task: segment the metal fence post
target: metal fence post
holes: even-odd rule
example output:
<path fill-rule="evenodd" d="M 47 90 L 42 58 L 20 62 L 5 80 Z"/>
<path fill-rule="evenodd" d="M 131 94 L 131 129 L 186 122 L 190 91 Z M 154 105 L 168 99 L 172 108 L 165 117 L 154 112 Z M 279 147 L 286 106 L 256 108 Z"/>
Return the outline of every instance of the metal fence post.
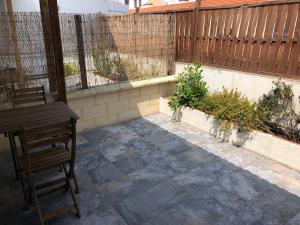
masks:
<path fill-rule="evenodd" d="M 82 28 L 82 19 L 81 15 L 76 15 L 74 16 L 76 29 L 77 43 L 78 54 L 80 70 L 81 78 L 82 89 L 87 89 L 88 87 L 87 76 L 86 69 L 85 54 L 83 37 Z"/>
<path fill-rule="evenodd" d="M 58 100 L 67 103 L 66 89 L 66 85 L 65 81 L 64 72 L 63 57 L 62 44 L 60 30 L 59 16 L 58 11 L 58 7 L 57 0 L 48 0 L 50 18 L 52 31 L 52 36 L 54 52 L 55 60 L 56 75 L 58 87 Z"/>

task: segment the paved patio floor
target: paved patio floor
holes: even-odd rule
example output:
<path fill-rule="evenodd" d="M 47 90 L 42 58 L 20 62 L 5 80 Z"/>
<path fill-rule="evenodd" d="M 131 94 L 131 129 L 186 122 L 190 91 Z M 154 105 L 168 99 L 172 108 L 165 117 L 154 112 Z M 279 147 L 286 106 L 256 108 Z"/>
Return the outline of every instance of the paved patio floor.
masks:
<path fill-rule="evenodd" d="M 47 224 L 66 225 L 214 225 L 293 225 L 300 224 L 300 174 L 288 168 L 242 148 L 237 148 L 221 141 L 198 129 L 179 123 L 172 123 L 169 117 L 160 114 L 156 114 L 144 118 L 138 119 L 108 127 L 95 129 L 78 136 L 77 175 L 81 191 L 77 196 L 81 209 L 82 217 L 78 219 L 71 213 L 51 221 Z M 36 224 L 37 218 L 34 210 L 25 211 L 23 207 L 23 201 L 19 183 L 15 181 L 9 152 L 0 155 L 0 225 L 7 225 L 20 224 L 28 225 Z M 50 210 L 70 202 L 70 196 L 64 193 L 57 193 L 42 200 L 41 205 L 44 210 Z"/>

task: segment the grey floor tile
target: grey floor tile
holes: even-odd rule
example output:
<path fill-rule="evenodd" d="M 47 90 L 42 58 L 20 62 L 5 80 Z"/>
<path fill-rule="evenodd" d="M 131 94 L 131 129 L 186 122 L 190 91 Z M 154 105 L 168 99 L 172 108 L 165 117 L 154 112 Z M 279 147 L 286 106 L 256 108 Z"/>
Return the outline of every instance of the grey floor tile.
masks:
<path fill-rule="evenodd" d="M 48 225 L 99 225 L 207 225 L 298 225 L 300 208 L 300 173 L 244 149 L 235 147 L 216 138 L 207 133 L 182 123 L 172 123 L 169 117 L 159 114 L 155 114 L 146 117 L 107 127 L 94 129 L 77 136 L 77 148 L 76 172 L 80 188 L 80 193 L 76 195 L 83 216 L 79 220 L 73 212 L 49 221 Z M 38 224 L 37 214 L 33 209 L 25 210 L 20 184 L 15 179 L 10 152 L 0 153 L 0 225 L 31 225 Z M 44 211 L 50 211 L 71 202 L 69 193 L 59 192 L 41 200 L 41 206 Z M 56 174 L 61 174 L 57 169 Z"/>

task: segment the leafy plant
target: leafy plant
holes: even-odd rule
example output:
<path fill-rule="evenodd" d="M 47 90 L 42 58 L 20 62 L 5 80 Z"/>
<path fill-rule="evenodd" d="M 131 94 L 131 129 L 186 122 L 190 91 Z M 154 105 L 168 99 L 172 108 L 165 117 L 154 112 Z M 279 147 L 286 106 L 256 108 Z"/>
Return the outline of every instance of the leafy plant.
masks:
<path fill-rule="evenodd" d="M 140 72 L 139 80 L 140 79 L 144 79 L 157 77 L 159 76 L 159 72 L 157 71 L 157 67 L 153 64 L 149 64 L 151 65 L 147 66 L 147 68 Z"/>
<path fill-rule="evenodd" d="M 137 64 L 135 58 L 131 56 L 127 56 L 121 57 L 117 54 L 111 53 L 101 44 L 98 49 L 93 49 L 93 58 L 95 69 L 96 67 L 97 74 L 103 77 L 106 77 L 112 80 L 122 81 L 127 80 L 145 79 L 150 77 L 154 77 L 159 76 L 155 66 L 151 64 L 149 68 L 142 71 Z"/>
<path fill-rule="evenodd" d="M 97 71 L 97 74 L 104 77 L 109 77 L 112 75 L 112 71 L 114 64 L 113 60 L 111 58 L 110 54 L 105 48 L 103 45 L 100 45 L 98 49 L 94 49 L 93 52 L 93 57 L 94 65 Z"/>
<path fill-rule="evenodd" d="M 65 77 L 71 76 L 75 75 L 79 73 L 77 67 L 75 63 L 64 63 L 64 71 Z"/>
<path fill-rule="evenodd" d="M 123 77 L 123 80 L 135 80 L 138 76 L 138 71 L 139 73 L 138 66 L 135 62 L 133 57 L 131 56 L 126 56 L 128 57 L 124 57 L 120 58 L 120 59 L 117 64 L 118 70 L 117 69 L 119 76 Z"/>
<path fill-rule="evenodd" d="M 202 111 L 210 115 L 214 116 L 220 125 L 224 128 L 229 128 L 233 123 L 240 131 L 244 131 L 249 130 L 256 127 L 257 120 L 257 116 L 256 112 L 255 103 L 250 102 L 246 97 L 242 96 L 239 92 L 235 90 L 230 90 L 224 89 L 220 92 L 215 92 L 204 97 L 200 104 L 198 108 Z"/>
<path fill-rule="evenodd" d="M 261 122 L 262 122 L 260 128 L 265 131 L 269 133 L 280 135 L 293 141 L 298 142 L 300 141 L 300 136 L 299 138 L 300 131 L 299 126 L 300 120 L 300 116 L 295 111 L 293 99 L 294 95 L 292 90 L 292 86 L 285 83 L 280 80 L 275 82 L 273 87 L 269 93 L 263 95 L 259 100 L 257 106 L 257 110 L 258 116 Z"/>
<path fill-rule="evenodd" d="M 179 77 L 176 86 L 175 95 L 170 98 L 168 103 L 170 107 L 174 112 L 181 107 L 189 107 L 194 109 L 198 107 L 201 101 L 208 91 L 207 85 L 205 81 L 203 81 L 201 66 L 200 64 L 196 62 L 186 68 L 183 72 L 179 74 Z"/>

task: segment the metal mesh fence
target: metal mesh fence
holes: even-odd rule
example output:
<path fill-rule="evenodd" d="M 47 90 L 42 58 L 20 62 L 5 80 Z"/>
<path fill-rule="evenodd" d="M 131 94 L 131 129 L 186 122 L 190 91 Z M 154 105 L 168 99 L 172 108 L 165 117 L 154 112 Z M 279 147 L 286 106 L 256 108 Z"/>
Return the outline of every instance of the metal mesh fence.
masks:
<path fill-rule="evenodd" d="M 0 94 L 1 108 L 6 107 L 8 89 L 13 87 L 32 87 L 45 85 L 47 91 L 49 91 L 48 78 L 50 76 L 54 76 L 54 74 L 49 74 L 47 66 L 43 32 L 40 13 L 14 13 L 10 15 L 7 13 L 1 13 L 0 16 Z"/>
<path fill-rule="evenodd" d="M 132 15 L 110 16 L 98 14 L 85 14 L 81 15 L 67 14 L 60 14 L 60 21 L 67 91 L 71 91 L 123 81 L 144 79 L 172 74 L 174 69 L 175 51 L 174 44 L 175 36 L 175 24 L 174 17 L 169 15 Z M 7 89 L 12 86 L 23 87 L 31 87 L 44 85 L 49 93 L 49 78 L 55 78 L 55 68 L 53 55 L 48 56 L 45 47 L 49 49 L 50 43 L 48 38 L 44 36 L 43 29 L 43 23 L 40 13 L 22 13 L 13 13 L 13 19 L 6 13 L 0 13 L 0 96 L 1 102 L 5 102 L 7 98 Z"/>
<path fill-rule="evenodd" d="M 62 40 L 65 64 L 66 80 L 69 91 L 79 89 L 83 87 L 80 72 L 81 63 L 79 59 L 80 55 L 80 51 L 84 52 L 84 56 L 87 82 L 88 87 L 104 85 L 120 81 L 146 79 L 151 77 L 164 76 L 173 73 L 175 56 L 174 41 L 174 17 L 167 15 L 134 15 L 106 16 L 98 14 L 91 14 L 79 15 L 80 19 L 76 21 L 76 15 L 68 14 L 61 14 L 60 16 L 62 35 Z M 78 31 L 78 27 L 81 27 L 82 37 L 82 43 L 78 43 L 78 39 L 81 35 Z"/>

